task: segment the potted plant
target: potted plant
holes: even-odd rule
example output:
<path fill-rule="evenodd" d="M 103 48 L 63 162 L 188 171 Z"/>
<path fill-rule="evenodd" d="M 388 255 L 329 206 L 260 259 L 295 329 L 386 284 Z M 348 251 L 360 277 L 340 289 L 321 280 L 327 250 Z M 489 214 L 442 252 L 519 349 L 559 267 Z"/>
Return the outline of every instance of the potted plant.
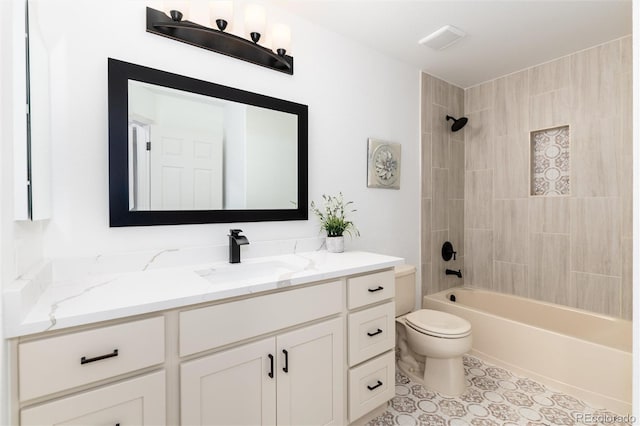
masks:
<path fill-rule="evenodd" d="M 336 196 L 322 195 L 323 200 L 323 204 L 322 208 L 318 207 L 312 200 L 311 205 L 311 210 L 320 220 L 321 229 L 325 230 L 327 234 L 326 243 L 327 251 L 333 253 L 340 253 L 344 251 L 344 234 L 359 236 L 359 232 L 352 221 L 346 219 L 346 214 L 357 211 L 351 207 L 353 202 L 349 201 L 345 203 L 341 192 Z"/>

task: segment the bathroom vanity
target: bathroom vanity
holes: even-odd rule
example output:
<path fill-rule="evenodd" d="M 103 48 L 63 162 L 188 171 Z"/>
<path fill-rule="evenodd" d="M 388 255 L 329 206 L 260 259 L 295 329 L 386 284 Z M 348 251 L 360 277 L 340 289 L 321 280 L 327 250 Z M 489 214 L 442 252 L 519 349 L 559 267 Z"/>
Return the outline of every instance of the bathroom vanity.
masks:
<path fill-rule="evenodd" d="M 10 338 L 12 424 L 28 425 L 67 424 L 203 424 L 316 424 L 337 425 L 353 423 L 393 398 L 395 390 L 394 266 L 403 263 L 403 259 L 364 252 L 328 253 L 322 251 L 242 260 L 243 264 L 231 265 L 224 262 L 102 274 L 85 266 L 83 273 L 56 279 L 55 265 L 44 266 L 40 273 L 18 282 L 4 295 L 7 306 L 13 302 L 6 332 Z"/>

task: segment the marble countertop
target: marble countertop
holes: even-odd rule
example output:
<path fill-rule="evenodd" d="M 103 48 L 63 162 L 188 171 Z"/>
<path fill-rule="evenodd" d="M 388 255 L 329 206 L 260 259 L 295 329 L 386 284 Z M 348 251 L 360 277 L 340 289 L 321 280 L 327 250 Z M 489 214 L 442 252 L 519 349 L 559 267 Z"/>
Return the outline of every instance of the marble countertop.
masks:
<path fill-rule="evenodd" d="M 16 280 L 4 293 L 4 311 L 5 337 L 9 338 L 175 308 L 288 287 L 391 267 L 405 263 L 401 258 L 359 251 L 352 251 L 336 254 L 323 251 L 311 251 L 301 253 L 259 257 L 245 259 L 239 264 L 230 264 L 225 261 L 207 262 L 185 265 L 150 265 L 162 251 L 145 264 L 131 265 L 116 272 L 97 260 L 91 265 L 79 263 L 45 263 L 30 275 Z"/>

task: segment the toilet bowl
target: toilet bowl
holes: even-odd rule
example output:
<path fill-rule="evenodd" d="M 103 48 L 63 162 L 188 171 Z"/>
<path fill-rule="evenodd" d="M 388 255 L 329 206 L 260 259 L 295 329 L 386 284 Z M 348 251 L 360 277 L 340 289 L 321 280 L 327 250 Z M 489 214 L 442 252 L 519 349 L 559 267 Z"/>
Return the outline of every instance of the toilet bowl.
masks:
<path fill-rule="evenodd" d="M 445 312 L 423 309 L 412 312 L 415 299 L 415 267 L 404 265 L 396 268 L 396 335 L 398 358 L 398 366 L 402 372 L 427 387 L 440 393 L 453 396 L 461 395 L 466 388 L 462 355 L 471 349 L 472 340 L 470 323 L 464 319 Z"/>

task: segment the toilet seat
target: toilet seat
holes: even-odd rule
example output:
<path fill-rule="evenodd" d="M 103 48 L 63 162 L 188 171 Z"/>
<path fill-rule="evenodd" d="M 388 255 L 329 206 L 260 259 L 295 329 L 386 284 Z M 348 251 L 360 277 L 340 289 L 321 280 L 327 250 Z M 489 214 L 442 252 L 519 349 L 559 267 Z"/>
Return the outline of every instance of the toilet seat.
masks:
<path fill-rule="evenodd" d="M 471 324 L 464 319 L 448 313 L 440 311 L 426 309 L 422 309 L 411 313 L 406 316 L 406 323 L 412 328 L 421 333 L 436 337 L 453 339 L 466 337 L 471 334 Z"/>

